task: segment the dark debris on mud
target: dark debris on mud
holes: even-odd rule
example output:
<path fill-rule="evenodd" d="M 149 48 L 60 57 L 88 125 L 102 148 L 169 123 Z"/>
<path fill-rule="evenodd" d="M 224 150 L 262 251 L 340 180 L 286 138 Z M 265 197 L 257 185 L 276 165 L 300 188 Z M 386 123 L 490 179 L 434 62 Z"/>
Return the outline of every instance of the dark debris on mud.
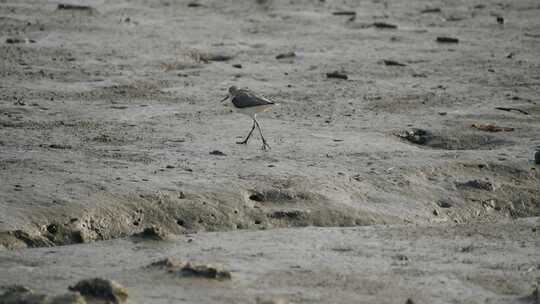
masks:
<path fill-rule="evenodd" d="M 59 295 L 50 295 L 38 293 L 28 287 L 17 285 L 7 286 L 4 293 L 0 295 L 0 303 L 5 304 L 104 304 L 108 303 L 113 304 L 122 304 L 127 303 L 128 294 L 124 287 L 115 281 L 99 278 L 81 280 L 73 286 L 68 287 L 69 292 Z"/>

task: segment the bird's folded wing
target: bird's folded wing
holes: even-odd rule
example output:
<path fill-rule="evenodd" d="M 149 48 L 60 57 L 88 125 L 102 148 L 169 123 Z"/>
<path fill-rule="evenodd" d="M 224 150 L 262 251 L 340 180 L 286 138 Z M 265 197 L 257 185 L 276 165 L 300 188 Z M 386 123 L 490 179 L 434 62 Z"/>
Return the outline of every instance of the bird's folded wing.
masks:
<path fill-rule="evenodd" d="M 243 91 L 238 94 L 232 99 L 233 104 L 238 108 L 256 107 L 257 106 L 270 105 L 275 103 L 263 97 L 257 96 L 254 94 L 250 92 L 246 91 Z"/>

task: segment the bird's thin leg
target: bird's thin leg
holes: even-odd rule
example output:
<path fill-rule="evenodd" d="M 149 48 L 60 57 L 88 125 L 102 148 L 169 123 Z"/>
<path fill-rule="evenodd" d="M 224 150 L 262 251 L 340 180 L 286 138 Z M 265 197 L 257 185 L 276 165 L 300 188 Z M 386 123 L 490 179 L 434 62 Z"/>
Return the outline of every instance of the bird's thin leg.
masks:
<path fill-rule="evenodd" d="M 262 148 L 262 150 L 270 149 L 270 147 L 267 143 L 263 135 L 262 130 L 260 127 L 260 126 L 256 119 L 254 117 L 254 121 L 258 129 L 261 136 L 261 138 L 263 143 Z"/>
<path fill-rule="evenodd" d="M 254 130 L 256 125 L 255 120 L 254 121 L 254 122 L 252 126 L 251 130 L 247 136 L 243 141 L 235 142 L 238 144 L 247 144 L 248 141 Z"/>

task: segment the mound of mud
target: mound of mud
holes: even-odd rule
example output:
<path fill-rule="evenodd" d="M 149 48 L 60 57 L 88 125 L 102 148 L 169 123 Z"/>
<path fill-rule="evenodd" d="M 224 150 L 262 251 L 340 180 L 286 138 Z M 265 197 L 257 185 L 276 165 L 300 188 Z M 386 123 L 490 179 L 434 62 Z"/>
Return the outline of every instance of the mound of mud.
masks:
<path fill-rule="evenodd" d="M 87 205 L 96 206 L 68 218 L 57 217 L 51 222 L 42 224 L 32 233 L 21 231 L 10 231 L 0 232 L 0 248 L 9 249 L 77 244 L 128 236 L 132 236 L 144 240 L 165 240 L 177 235 L 202 231 L 224 231 L 242 229 L 267 229 L 287 227 L 320 226 L 356 226 L 400 222 L 393 217 L 377 214 L 342 204 L 341 202 L 316 192 L 305 191 L 294 188 L 266 188 L 264 189 L 224 193 L 220 192 L 189 193 L 181 192 L 173 192 L 135 196 L 95 196 Z"/>
<path fill-rule="evenodd" d="M 393 133 L 396 136 L 408 142 L 416 145 L 435 149 L 448 150 L 487 150 L 494 149 L 511 143 L 497 136 L 468 131 L 452 130 L 438 131 L 430 131 L 422 129 L 414 128 L 412 129 L 400 130 Z"/>

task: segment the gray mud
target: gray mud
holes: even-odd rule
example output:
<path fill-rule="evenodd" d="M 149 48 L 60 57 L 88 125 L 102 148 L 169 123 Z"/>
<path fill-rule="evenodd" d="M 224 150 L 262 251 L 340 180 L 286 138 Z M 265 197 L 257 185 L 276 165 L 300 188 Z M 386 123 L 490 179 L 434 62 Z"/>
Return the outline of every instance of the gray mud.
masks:
<path fill-rule="evenodd" d="M 0 249 L 33 254 L 30 248 L 69 245 L 86 250 L 122 244 L 96 242 L 124 238 L 140 243 L 149 239 L 179 243 L 192 233 L 219 232 L 242 235 L 238 230 L 267 230 L 265 237 L 271 239 L 275 228 L 389 225 L 396 227 L 457 224 L 474 227 L 502 222 L 510 228 L 516 220 L 540 216 L 540 167 L 533 162 L 536 147 L 540 145 L 540 34 L 540 5 L 535 1 L 392 1 L 213 1 L 87 1 L 83 4 L 25 0 L 0 4 Z M 234 144 L 248 133 L 251 119 L 233 112 L 230 103 L 219 103 L 231 85 L 249 88 L 281 104 L 258 118 L 272 149 L 263 152 L 257 135 L 246 145 Z M 297 302 L 316 302 L 323 298 L 297 298 Z M 383 277 L 375 285 L 387 286 Z M 13 279 L 0 274 L 2 281 Z"/>

